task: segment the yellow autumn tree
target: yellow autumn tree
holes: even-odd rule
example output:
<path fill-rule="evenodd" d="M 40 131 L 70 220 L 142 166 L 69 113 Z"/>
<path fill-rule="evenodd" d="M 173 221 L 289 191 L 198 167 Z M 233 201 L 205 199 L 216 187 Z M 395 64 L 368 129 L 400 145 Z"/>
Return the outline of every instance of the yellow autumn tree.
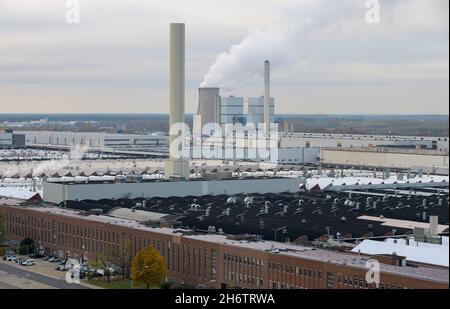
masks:
<path fill-rule="evenodd" d="M 135 257 L 132 262 L 131 273 L 131 278 L 134 286 L 138 286 L 143 285 L 148 289 L 152 286 L 157 286 L 162 283 L 166 276 L 166 271 L 164 262 L 164 258 L 160 255 L 158 251 L 152 247 L 149 246 L 140 251 Z"/>

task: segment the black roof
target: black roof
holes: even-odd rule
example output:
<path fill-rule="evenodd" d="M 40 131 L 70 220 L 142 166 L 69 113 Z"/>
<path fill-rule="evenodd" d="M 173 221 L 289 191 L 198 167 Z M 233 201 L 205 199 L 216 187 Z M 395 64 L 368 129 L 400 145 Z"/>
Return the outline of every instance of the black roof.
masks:
<path fill-rule="evenodd" d="M 378 236 L 387 236 L 393 233 L 393 227 L 383 225 L 379 222 L 357 219 L 362 215 L 420 222 L 428 222 L 431 215 L 439 216 L 439 224 L 449 225 L 448 193 L 424 197 L 416 195 L 408 196 L 407 194 L 389 197 L 383 201 L 383 197 L 378 194 L 384 191 L 364 191 L 359 194 L 353 193 L 351 197 L 352 205 L 344 205 L 349 198 L 349 194 L 341 192 L 295 193 L 235 195 L 236 203 L 226 203 L 230 196 L 226 195 L 194 197 L 196 196 L 162 198 L 154 197 L 143 202 L 142 198 L 135 199 L 68 201 L 66 207 L 80 210 L 101 209 L 106 213 L 116 207 L 134 208 L 139 203 L 143 205 L 140 210 L 170 214 L 172 218 L 179 220 L 183 226 L 203 230 L 207 230 L 209 226 L 215 226 L 217 230 L 222 228 L 225 234 L 248 234 L 259 235 L 268 240 L 286 240 L 286 236 L 292 241 L 303 236 L 307 236 L 309 240 L 316 239 L 329 233 L 335 236 L 338 232 L 342 236 L 355 238 L 369 235 Z M 404 228 L 396 228 L 396 235 L 403 235 L 412 233 L 412 231 Z M 244 200 L 248 196 L 253 197 L 253 202 L 248 208 Z M 263 210 L 267 201 L 269 205 L 269 210 L 267 214 Z M 425 211 L 427 220 L 423 221 L 423 211 Z M 372 208 L 375 200 L 377 204 L 376 209 Z M 209 216 L 206 216 L 206 211 L 209 207 Z M 426 198 L 426 208 L 422 206 Z M 200 207 L 190 207 L 195 203 Z M 225 212 L 230 208 L 230 216 Z M 279 229 L 286 226 L 286 231 Z M 442 206 L 438 206 L 440 198 Z M 360 204 L 356 210 L 356 203 Z M 375 194 L 371 196 L 366 193 Z"/>

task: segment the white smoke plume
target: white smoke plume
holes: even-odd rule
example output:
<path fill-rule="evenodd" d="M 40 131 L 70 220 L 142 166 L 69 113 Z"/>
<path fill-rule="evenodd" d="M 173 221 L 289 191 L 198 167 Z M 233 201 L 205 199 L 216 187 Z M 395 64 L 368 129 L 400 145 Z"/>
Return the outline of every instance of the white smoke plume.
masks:
<path fill-rule="evenodd" d="M 71 150 L 69 154 L 64 155 L 62 159 L 58 160 L 54 160 L 42 162 L 21 162 L 16 165 L 12 167 L 8 167 L 5 171 L 1 171 L 0 174 L 4 177 L 12 177 L 18 175 L 22 177 L 31 174 L 35 177 L 44 174 L 48 176 L 55 173 L 60 172 L 65 168 L 70 166 L 74 164 L 78 161 L 82 159 L 84 155 L 89 149 L 89 147 L 85 145 L 75 145 Z"/>
<path fill-rule="evenodd" d="M 231 47 L 229 52 L 222 53 L 217 58 L 216 62 L 211 66 L 200 87 L 219 87 L 224 90 L 229 91 L 233 90 L 242 85 L 245 81 L 260 75 L 263 67 L 264 61 L 269 59 L 273 68 L 284 66 L 296 60 L 289 52 L 293 50 L 288 48 L 291 45 L 290 40 L 295 39 L 295 33 L 288 27 L 286 28 L 269 30 L 269 31 L 254 30 L 240 43 Z"/>
<path fill-rule="evenodd" d="M 341 0 L 337 1 L 323 0 L 292 0 L 284 2 L 280 8 L 280 23 L 268 30 L 253 30 L 239 43 L 232 46 L 229 50 L 218 55 L 215 62 L 209 69 L 202 82 L 200 87 L 219 87 L 226 91 L 232 91 L 254 78 L 263 76 L 263 65 L 265 60 L 270 60 L 272 69 L 276 70 L 288 66 L 304 65 L 310 61 L 311 51 L 309 55 L 303 51 L 309 46 L 314 45 L 315 40 L 326 39 L 338 40 L 345 39 L 338 48 L 343 49 L 342 45 L 347 44 L 349 39 L 353 40 L 346 49 L 347 53 L 351 54 L 358 45 L 350 45 L 359 40 L 370 40 L 370 36 L 380 36 L 396 40 L 395 36 L 407 35 L 411 31 L 434 30 L 443 28 L 448 22 L 448 0 L 380 0 L 381 16 L 381 24 L 371 28 L 367 23 L 366 18 L 371 1 L 363 0 Z M 333 52 L 329 50 L 324 52 Z"/>
<path fill-rule="evenodd" d="M 316 31 L 327 28 L 331 24 L 338 22 L 342 19 L 342 15 L 346 15 L 358 8 L 364 9 L 363 0 L 342 0 L 338 1 L 320 0 L 304 0 L 300 1 L 288 1 L 280 8 L 283 22 L 268 30 L 253 29 L 240 43 L 232 46 L 227 52 L 220 54 L 205 76 L 200 87 L 219 87 L 226 91 L 232 91 L 251 79 L 263 75 L 263 65 L 265 60 L 269 60 L 273 70 L 303 62 L 302 51 L 302 45 L 307 43 L 303 40 L 312 29 Z"/>

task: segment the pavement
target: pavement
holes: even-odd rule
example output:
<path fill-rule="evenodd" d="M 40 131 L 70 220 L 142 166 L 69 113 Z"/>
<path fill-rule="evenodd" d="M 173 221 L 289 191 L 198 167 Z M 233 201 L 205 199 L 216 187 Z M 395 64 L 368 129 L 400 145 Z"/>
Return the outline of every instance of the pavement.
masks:
<path fill-rule="evenodd" d="M 95 289 L 100 288 L 84 282 L 80 282 L 80 284 L 73 284 L 66 282 L 65 275 L 66 277 L 66 271 L 60 271 L 54 270 L 58 263 L 51 263 L 42 260 L 36 259 L 36 265 L 27 267 L 19 265 L 13 262 L 9 262 L 1 260 L 0 263 L 0 289 Z"/>

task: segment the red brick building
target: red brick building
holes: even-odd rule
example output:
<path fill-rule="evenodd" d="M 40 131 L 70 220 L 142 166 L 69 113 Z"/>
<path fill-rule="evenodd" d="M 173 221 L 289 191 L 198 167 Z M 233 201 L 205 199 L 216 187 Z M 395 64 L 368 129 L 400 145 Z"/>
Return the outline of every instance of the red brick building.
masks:
<path fill-rule="evenodd" d="M 213 234 L 207 235 L 196 235 L 186 231 L 167 228 L 152 228 L 135 221 L 101 215 L 84 215 L 77 211 L 54 207 L 32 206 L 22 206 L 6 200 L 0 200 L 0 213 L 5 220 L 8 239 L 19 241 L 27 237 L 32 238 L 42 251 L 48 254 L 83 259 L 92 260 L 101 255 L 106 257 L 113 263 L 126 255 L 132 257 L 140 250 L 147 246 L 153 246 L 164 256 L 169 277 L 175 280 L 202 287 L 214 288 L 285 289 L 344 289 L 355 288 L 360 289 L 375 288 L 375 284 L 366 283 L 367 263 L 370 257 L 295 245 L 263 241 L 252 241 L 231 239 L 226 236 Z M 449 276 L 448 268 L 423 266 L 414 267 L 394 265 L 395 259 L 376 257 L 381 264 L 380 281 L 379 288 L 397 289 L 412 288 L 448 288 Z"/>

